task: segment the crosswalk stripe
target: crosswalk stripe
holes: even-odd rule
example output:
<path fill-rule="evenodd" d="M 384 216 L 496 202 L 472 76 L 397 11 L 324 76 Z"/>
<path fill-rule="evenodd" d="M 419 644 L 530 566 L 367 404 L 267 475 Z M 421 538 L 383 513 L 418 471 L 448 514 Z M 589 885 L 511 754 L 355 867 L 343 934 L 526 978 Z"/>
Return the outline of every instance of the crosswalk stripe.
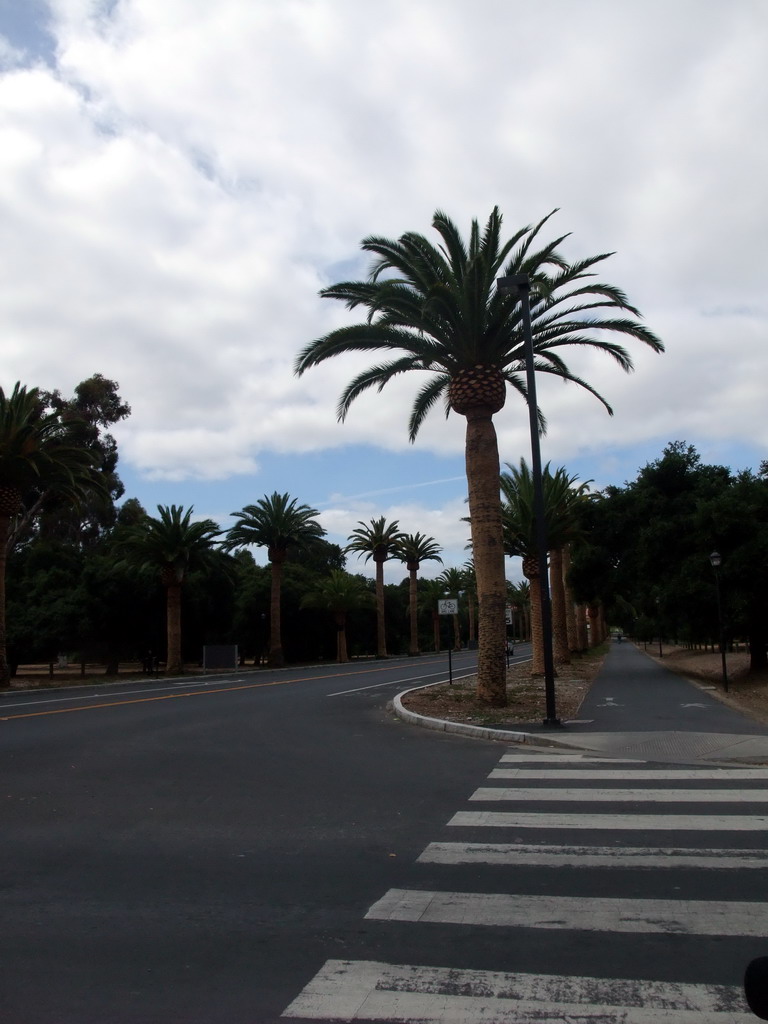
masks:
<path fill-rule="evenodd" d="M 586 830 L 625 830 L 738 831 L 765 831 L 768 827 L 768 815 L 689 815 L 617 814 L 539 813 L 480 811 L 463 811 L 455 814 L 447 824 L 454 827 L 556 828 Z"/>
<path fill-rule="evenodd" d="M 734 986 L 701 985 L 644 981 L 485 971 L 409 965 L 392 965 L 380 962 L 328 960 L 299 996 L 286 1009 L 281 1016 L 318 1020 L 340 1020 L 405 1022 L 417 1020 L 422 1024 L 537 1024 L 547 1021 L 602 1024 L 752 1024 L 754 1018 L 747 1012 L 740 989 Z"/>
<path fill-rule="evenodd" d="M 428 890 L 390 889 L 366 914 L 366 919 L 379 920 L 620 933 L 673 934 L 763 938 L 765 934 L 765 903 L 721 901 L 687 901 L 591 897 L 587 900 L 580 897 L 491 893 L 440 892 Z"/>
<path fill-rule="evenodd" d="M 692 788 L 682 789 L 622 788 L 610 789 L 555 787 L 532 788 L 480 787 L 469 797 L 469 801 L 514 801 L 601 802 L 710 803 L 768 803 L 768 790 L 741 789 L 737 790 L 715 789 L 699 790 Z"/>
<path fill-rule="evenodd" d="M 489 779 L 554 780 L 581 780 L 602 781 L 606 780 L 671 781 L 756 781 L 768 779 L 768 769 L 673 769 L 667 770 L 621 769 L 614 770 L 598 769 L 552 769 L 494 768 L 489 775 Z"/>
<path fill-rule="evenodd" d="M 768 869 L 768 852 L 730 849 L 660 848 L 528 845 L 513 844 L 433 842 L 429 844 L 417 859 L 420 862 L 442 864 L 532 865 L 540 867 L 617 868 L 692 868 L 717 869 Z"/>
<path fill-rule="evenodd" d="M 721 847 L 655 846 L 594 846 L 573 844 L 485 843 L 476 839 L 486 828 L 602 831 L 618 833 L 681 832 L 764 832 L 768 826 L 768 814 L 678 814 L 653 804 L 722 805 L 768 805 L 768 789 L 756 784 L 768 780 L 768 768 L 649 768 L 647 761 L 562 753 L 551 754 L 507 753 L 487 778 L 514 784 L 480 786 L 468 799 L 474 802 L 617 804 L 615 813 L 570 813 L 470 810 L 454 813 L 447 826 L 480 830 L 471 842 L 432 842 L 417 859 L 424 864 L 590 869 L 767 870 L 768 851 Z M 740 987 L 524 974 L 330 959 L 281 1016 L 314 1020 L 346 1020 L 436 1024 L 544 1024 L 545 1020 L 577 1024 L 747 1024 L 752 1021 Z M 675 900 L 532 894 L 459 892 L 392 888 L 371 906 L 364 918 L 375 921 L 605 934 L 765 938 L 765 903 L 734 900 Z M 525 943 L 525 932 L 512 932 L 508 941 Z M 620 804 L 647 804 L 621 812 Z"/>

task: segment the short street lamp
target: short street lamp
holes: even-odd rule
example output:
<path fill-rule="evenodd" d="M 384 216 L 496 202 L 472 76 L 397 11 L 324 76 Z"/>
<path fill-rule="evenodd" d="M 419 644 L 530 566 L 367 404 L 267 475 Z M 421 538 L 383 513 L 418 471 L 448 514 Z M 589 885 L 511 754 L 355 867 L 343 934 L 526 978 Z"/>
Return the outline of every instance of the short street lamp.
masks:
<path fill-rule="evenodd" d="M 534 493 L 534 512 L 537 556 L 539 567 L 545 684 L 546 714 L 544 725 L 559 726 L 563 723 L 557 718 L 554 679 L 554 666 L 552 636 L 552 611 L 547 568 L 548 557 L 540 447 L 533 346 L 530 311 L 530 279 L 526 273 L 497 278 L 498 292 L 520 299 L 523 325 L 525 363 L 532 457 L 532 474 Z"/>
<path fill-rule="evenodd" d="M 729 689 L 729 685 L 726 662 L 726 640 L 722 607 L 720 578 L 719 569 L 722 563 L 722 558 L 719 552 L 713 551 L 708 558 L 715 574 L 718 615 L 720 639 L 720 647 L 723 685 L 726 693 Z"/>

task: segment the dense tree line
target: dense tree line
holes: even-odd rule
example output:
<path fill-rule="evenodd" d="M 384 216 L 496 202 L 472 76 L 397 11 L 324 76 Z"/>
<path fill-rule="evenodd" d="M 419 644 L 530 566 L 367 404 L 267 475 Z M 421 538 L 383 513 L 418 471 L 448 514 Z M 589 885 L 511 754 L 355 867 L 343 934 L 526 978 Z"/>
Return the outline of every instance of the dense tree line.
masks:
<path fill-rule="evenodd" d="M 661 456 L 641 469 L 634 481 L 608 488 L 581 509 L 580 525 L 584 541 L 575 553 L 571 576 L 577 598 L 587 602 L 603 601 L 613 625 L 644 640 L 660 634 L 673 641 L 693 644 L 718 643 L 720 627 L 717 598 L 717 582 L 709 556 L 716 551 L 721 557 L 720 578 L 724 624 L 727 640 L 741 639 L 749 644 L 752 670 L 768 668 L 768 464 L 763 463 L 759 472 L 704 464 L 694 446 L 678 440 L 667 445 Z"/>
<path fill-rule="evenodd" d="M 121 501 L 117 446 L 106 429 L 130 413 L 113 382 L 97 375 L 79 385 L 72 399 L 17 385 L 10 394 L 0 389 L 0 524 L 3 530 L 0 614 L 0 650 L 5 685 L 17 663 L 51 662 L 61 655 L 103 664 L 110 674 L 124 661 L 163 662 L 168 673 L 200 660 L 203 645 L 236 644 L 244 659 L 269 665 L 437 650 L 476 642 L 477 580 L 473 560 L 427 581 L 417 575 L 423 561 L 441 561 L 439 545 L 424 534 L 406 534 L 382 516 L 356 526 L 345 549 L 327 541 L 315 510 L 277 491 L 232 514 L 235 524 L 224 533 L 214 521 L 195 519 L 192 508 L 159 506 L 154 516 L 132 498 Z M 586 618 L 578 621 L 577 611 L 589 608 L 592 644 L 604 638 L 607 623 L 642 639 L 660 633 L 679 642 L 714 643 L 722 621 L 729 637 L 748 641 L 754 669 L 765 668 L 768 633 L 768 463 L 756 473 L 703 464 L 693 446 L 674 441 L 630 483 L 595 493 L 561 468 L 543 470 L 555 657 L 559 665 L 587 646 Z M 533 635 L 532 675 L 541 670 L 540 569 L 536 556 L 531 474 L 523 460 L 501 475 L 500 510 L 506 555 L 521 557 L 526 581 L 505 590 L 505 602 L 515 608 L 516 635 Z M 376 564 L 375 581 L 346 571 L 346 554 L 361 554 Z M 406 574 L 399 585 L 383 586 L 383 564 L 391 558 L 402 562 Z M 459 614 L 449 622 L 436 613 L 439 598 L 459 597 Z M 249 548 L 265 549 L 268 565 L 258 565 Z M 717 581 L 709 558 L 716 549 L 721 559 Z M 718 614 L 716 582 L 721 585 L 723 617 Z"/>
<path fill-rule="evenodd" d="M 426 582 L 415 578 L 421 560 L 439 558 L 439 546 L 421 534 L 407 535 L 383 519 L 359 524 L 345 549 L 326 541 L 315 510 L 277 491 L 232 514 L 236 524 L 225 534 L 213 521 L 194 518 L 194 509 L 160 505 L 153 516 L 133 497 L 118 504 L 124 489 L 117 473 L 118 447 L 107 429 L 130 413 L 115 383 L 97 374 L 78 385 L 72 398 L 18 385 L 9 394 L 0 388 L 0 526 L 3 530 L 0 614 L 1 683 L 7 684 L 17 664 L 54 662 L 60 656 L 104 664 L 107 674 L 116 672 L 121 662 L 140 660 L 148 666 L 163 662 L 166 672 L 181 672 L 184 663 L 198 662 L 204 644 L 237 644 L 243 658 L 272 665 L 380 654 L 383 634 L 392 653 L 416 653 L 430 647 L 434 636 L 432 614 L 419 597 Z M 346 572 L 347 552 L 367 553 L 377 563 L 377 582 Z M 398 558 L 410 574 L 400 585 L 383 587 L 380 570 L 388 558 Z M 257 565 L 249 547 L 265 548 L 269 565 Z M 383 551 L 377 530 L 386 538 Z"/>

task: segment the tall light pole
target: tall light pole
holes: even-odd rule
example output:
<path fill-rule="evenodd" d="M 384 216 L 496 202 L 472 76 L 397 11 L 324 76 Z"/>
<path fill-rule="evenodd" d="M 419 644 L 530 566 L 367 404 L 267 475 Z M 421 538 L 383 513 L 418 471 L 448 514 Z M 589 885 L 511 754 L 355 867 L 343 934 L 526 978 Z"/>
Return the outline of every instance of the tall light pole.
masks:
<path fill-rule="evenodd" d="M 720 647 L 723 683 L 725 692 L 728 692 L 729 688 L 726 660 L 726 640 L 722 607 L 720 577 L 719 569 L 722 563 L 722 557 L 718 551 L 714 551 L 710 554 L 709 559 L 715 575 L 720 641 Z"/>
<path fill-rule="evenodd" d="M 497 278 L 499 292 L 520 299 L 523 325 L 525 363 L 532 458 L 532 471 L 534 494 L 534 513 L 537 557 L 539 568 L 546 710 L 545 725 L 554 727 L 562 724 L 556 714 L 556 706 L 552 636 L 552 611 L 548 575 L 548 553 L 540 447 L 533 346 L 530 311 L 530 279 L 526 273 Z"/>

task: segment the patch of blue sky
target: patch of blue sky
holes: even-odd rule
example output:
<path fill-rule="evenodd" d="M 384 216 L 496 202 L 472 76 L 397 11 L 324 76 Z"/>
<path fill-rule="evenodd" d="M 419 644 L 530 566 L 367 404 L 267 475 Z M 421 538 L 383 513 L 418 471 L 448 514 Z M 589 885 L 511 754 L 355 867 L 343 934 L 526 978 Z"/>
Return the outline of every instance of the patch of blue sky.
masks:
<path fill-rule="evenodd" d="M 137 497 L 148 511 L 155 511 L 157 504 L 194 504 L 199 514 L 219 519 L 274 492 L 285 493 L 319 510 L 363 504 L 373 509 L 411 502 L 438 508 L 445 502 L 467 494 L 463 455 L 439 457 L 414 449 L 395 453 L 369 446 L 351 445 L 341 451 L 332 450 L 303 454 L 259 453 L 259 474 L 234 476 L 222 481 L 203 481 L 147 480 L 126 463 L 121 463 L 118 470 L 126 488 L 125 498 Z"/>
<path fill-rule="evenodd" d="M 19 55 L 19 61 L 23 66 L 43 62 L 51 66 L 55 65 L 56 41 L 49 28 L 50 18 L 50 9 L 45 0 L 0 0 L 0 33 Z"/>

